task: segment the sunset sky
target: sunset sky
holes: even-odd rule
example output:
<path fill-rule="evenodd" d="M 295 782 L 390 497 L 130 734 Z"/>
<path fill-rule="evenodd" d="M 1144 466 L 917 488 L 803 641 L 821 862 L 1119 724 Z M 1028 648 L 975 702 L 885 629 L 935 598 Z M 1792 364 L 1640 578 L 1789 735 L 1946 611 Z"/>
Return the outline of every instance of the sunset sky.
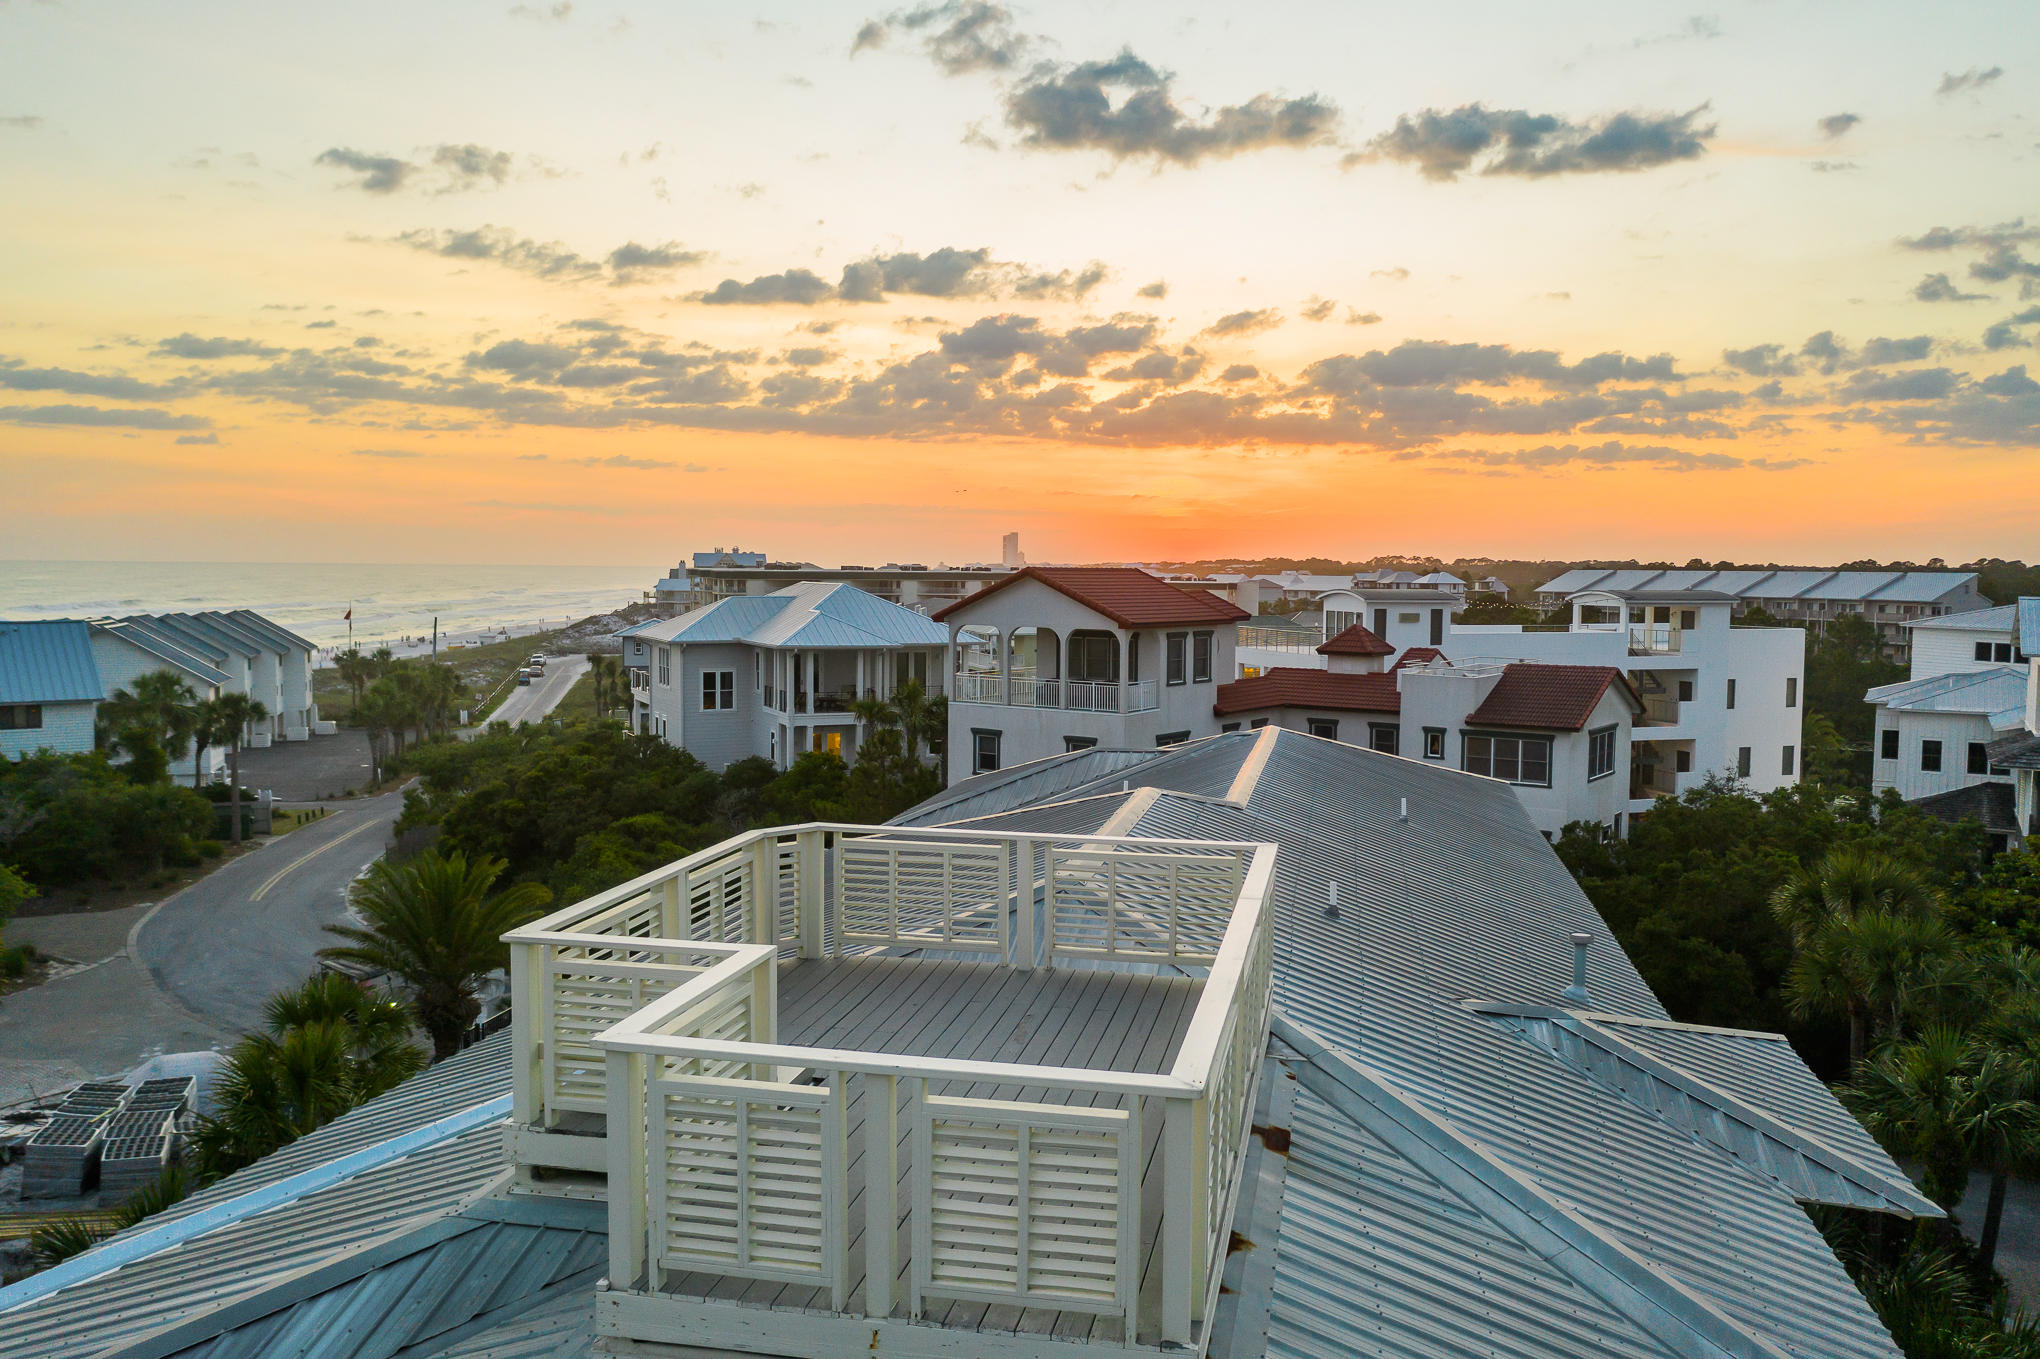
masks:
<path fill-rule="evenodd" d="M 239 4 L 0 0 L 0 432 L 5 558 L 641 563 L 731 542 L 814 561 L 991 558 L 1009 528 L 1040 561 L 1411 553 L 1819 561 L 2040 556 L 2040 36 L 2031 4 L 1500 5 L 995 5 Z"/>

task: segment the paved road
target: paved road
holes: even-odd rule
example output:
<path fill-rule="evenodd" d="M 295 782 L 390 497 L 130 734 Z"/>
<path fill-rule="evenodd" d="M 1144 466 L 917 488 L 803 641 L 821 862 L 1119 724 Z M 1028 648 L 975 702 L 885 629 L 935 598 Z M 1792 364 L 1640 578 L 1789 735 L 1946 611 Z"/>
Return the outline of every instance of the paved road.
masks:
<path fill-rule="evenodd" d="M 489 721 L 505 721 L 513 725 L 540 720 L 552 712 L 572 686 L 590 665 L 585 654 L 548 658 L 545 674 L 527 686 L 513 686 L 503 703 Z"/>
<path fill-rule="evenodd" d="M 344 918 L 347 884 L 382 852 L 403 798 L 395 792 L 336 808 L 332 816 L 287 834 L 229 864 L 138 918 L 119 947 L 73 972 L 0 1001 L 0 1107 L 79 1080 L 124 1072 L 159 1053 L 221 1048 L 260 1023 L 263 1000 L 316 969 L 315 950 L 331 942 L 322 927 Z"/>

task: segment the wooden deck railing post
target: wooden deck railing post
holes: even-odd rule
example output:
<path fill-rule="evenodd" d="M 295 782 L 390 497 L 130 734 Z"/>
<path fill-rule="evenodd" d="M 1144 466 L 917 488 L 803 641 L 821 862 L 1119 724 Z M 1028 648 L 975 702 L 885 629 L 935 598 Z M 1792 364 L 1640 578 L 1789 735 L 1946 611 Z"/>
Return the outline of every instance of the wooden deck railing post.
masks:
<path fill-rule="evenodd" d="M 650 1237 L 655 1227 L 663 1231 L 663 1224 L 650 1224 L 647 1206 L 646 1106 L 648 1057 L 638 1053 L 611 1051 L 606 1054 L 607 1133 L 610 1287 L 623 1290 L 635 1289 L 648 1268 Z"/>
<path fill-rule="evenodd" d="M 1194 1179 L 1195 1105 L 1190 1099 L 1172 1098 L 1166 1101 L 1161 1147 L 1163 1182 L 1163 1214 L 1161 1224 L 1162 1311 L 1161 1330 L 1163 1341 L 1187 1345 L 1191 1340 L 1192 1293 L 1202 1285 L 1192 1274 L 1198 1252 L 1194 1204 L 1201 1190 Z"/>
<path fill-rule="evenodd" d="M 543 1034 L 539 1028 L 541 1009 L 534 981 L 533 955 L 543 952 L 543 946 L 513 944 L 510 949 L 510 1001 L 513 1053 L 513 1120 L 520 1126 L 533 1124 L 539 1119 L 539 1063 Z"/>
<path fill-rule="evenodd" d="M 685 874 L 677 872 L 660 884 L 661 896 L 661 938 L 678 939 L 687 937 L 683 931 L 684 922 L 681 879 Z"/>
<path fill-rule="evenodd" d="M 776 944 L 776 850 L 774 836 L 760 835 L 751 847 L 752 869 L 746 943 Z"/>
<path fill-rule="evenodd" d="M 826 861 L 824 833 L 818 830 L 801 831 L 797 837 L 800 854 L 800 956 L 804 959 L 822 959 L 825 955 L 824 896 Z"/>
<path fill-rule="evenodd" d="M 897 1205 L 897 1076 L 868 1073 L 862 1077 L 865 1114 L 865 1224 L 864 1228 L 866 1315 L 873 1318 L 889 1318 L 895 1305 L 894 1289 L 899 1263 L 896 1259 Z"/>
<path fill-rule="evenodd" d="M 1024 838 L 1012 843 L 1011 874 L 1015 904 L 1015 930 L 1010 951 L 1013 966 L 1021 970 L 1032 970 L 1036 965 L 1036 917 L 1033 874 L 1034 842 Z"/>

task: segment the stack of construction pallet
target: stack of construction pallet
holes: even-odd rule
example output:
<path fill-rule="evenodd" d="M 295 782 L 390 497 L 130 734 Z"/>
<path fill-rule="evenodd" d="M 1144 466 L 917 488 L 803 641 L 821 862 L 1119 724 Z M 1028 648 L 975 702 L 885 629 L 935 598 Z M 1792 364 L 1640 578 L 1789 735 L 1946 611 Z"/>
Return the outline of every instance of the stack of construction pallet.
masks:
<path fill-rule="evenodd" d="M 109 1118 L 100 1155 L 100 1190 L 102 1204 L 123 1200 L 160 1176 L 169 1163 L 174 1147 L 176 1127 L 172 1111 L 166 1107 L 130 1108 Z"/>
<path fill-rule="evenodd" d="M 191 1076 L 150 1079 L 135 1087 L 125 1106 L 128 1111 L 163 1108 L 170 1111 L 173 1121 L 181 1122 L 184 1114 L 190 1111 L 196 1092 L 196 1079 Z"/>
<path fill-rule="evenodd" d="M 106 1113 L 88 1114 L 58 1112 L 29 1141 L 23 1154 L 24 1175 L 21 1193 L 22 1199 L 75 1198 L 84 1195 L 98 1167 L 98 1157 L 110 1119 Z"/>

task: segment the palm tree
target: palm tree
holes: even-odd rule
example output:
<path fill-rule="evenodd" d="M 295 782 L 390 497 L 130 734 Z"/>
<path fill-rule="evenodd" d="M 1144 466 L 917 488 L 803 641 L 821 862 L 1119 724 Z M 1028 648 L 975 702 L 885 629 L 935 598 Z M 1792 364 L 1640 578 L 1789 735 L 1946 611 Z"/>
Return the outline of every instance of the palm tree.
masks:
<path fill-rule="evenodd" d="M 360 705 L 364 688 L 375 676 L 375 665 L 357 648 L 336 654 L 333 665 L 340 677 L 352 690 L 354 707 Z"/>
<path fill-rule="evenodd" d="M 608 655 L 599 655 L 591 653 L 588 658 L 594 680 L 595 702 L 598 720 L 606 715 L 612 707 L 620 706 L 626 701 L 627 681 L 620 658 Z"/>
<path fill-rule="evenodd" d="M 1994 1257 L 2003 1197 L 1996 1189 L 1996 1177 L 2032 1164 L 2040 1152 L 2040 1107 L 2035 1104 L 2032 1065 L 2006 1049 L 1950 1027 L 1936 1025 L 1912 1040 L 1894 1043 L 1874 1057 L 1839 1094 L 1851 1110 L 1893 1154 L 1917 1159 L 1923 1167 L 1922 1191 L 1951 1211 L 1963 1197 L 1972 1165 L 1983 1165 L 1993 1171 L 1993 1191 L 1979 1245 L 1987 1269 Z"/>
<path fill-rule="evenodd" d="M 191 730 L 194 791 L 203 785 L 203 755 L 211 747 L 229 744 L 232 738 L 233 728 L 223 715 L 218 697 L 199 702 L 193 710 Z"/>
<path fill-rule="evenodd" d="M 192 741 L 196 720 L 197 695 L 183 678 L 169 671 L 153 671 L 136 677 L 129 688 L 116 689 L 98 712 L 106 744 L 122 751 L 144 771 L 161 755 L 165 763 L 176 756 Z M 152 774 L 143 781 L 155 781 Z"/>
<path fill-rule="evenodd" d="M 918 680 L 909 679 L 896 686 L 890 700 L 905 739 L 906 753 L 909 759 L 918 761 L 921 742 L 925 738 L 932 748 L 942 740 L 946 732 L 947 714 L 947 699 L 939 695 L 930 697 Z"/>
<path fill-rule="evenodd" d="M 1850 846 L 1830 852 L 1812 868 L 1803 868 L 1781 883 L 1771 897 L 1772 910 L 1791 935 L 1796 952 L 1785 979 L 1784 994 L 1794 1016 L 1838 1015 L 1848 1021 L 1851 1070 L 1863 1062 L 1871 1033 L 1881 1019 L 1895 1029 L 1902 1027 L 1904 1006 L 1922 970 L 1952 947 L 1951 935 L 1938 919 L 1939 900 L 1917 871 L 1882 854 Z"/>
<path fill-rule="evenodd" d="M 490 973 L 508 966 L 508 948 L 501 936 L 542 914 L 552 895 L 542 885 L 526 883 L 490 894 L 507 862 L 484 855 L 470 862 L 459 850 L 447 855 L 429 850 L 401 864 L 381 860 L 354 886 L 351 903 L 366 925 L 328 925 L 328 931 L 350 942 L 321 950 L 321 956 L 378 969 L 401 979 L 412 990 L 412 1003 L 433 1044 L 435 1061 L 458 1051 L 461 1037 L 479 1015 L 478 985 Z"/>
<path fill-rule="evenodd" d="M 373 1098 L 409 1078 L 424 1066 L 423 1053 L 413 1044 L 413 1018 L 408 1008 L 388 993 L 373 990 L 340 973 L 322 971 L 295 988 L 275 994 L 264 1005 L 265 1026 L 276 1035 L 318 1024 L 339 1024 L 350 1033 L 353 1093 L 358 1100 Z"/>
<path fill-rule="evenodd" d="M 238 845 L 243 839 L 240 813 L 241 803 L 241 784 L 239 770 L 239 757 L 249 726 L 268 717 L 268 712 L 264 704 L 243 693 L 227 693 L 215 701 L 216 713 L 228 735 L 230 790 L 231 841 Z"/>

